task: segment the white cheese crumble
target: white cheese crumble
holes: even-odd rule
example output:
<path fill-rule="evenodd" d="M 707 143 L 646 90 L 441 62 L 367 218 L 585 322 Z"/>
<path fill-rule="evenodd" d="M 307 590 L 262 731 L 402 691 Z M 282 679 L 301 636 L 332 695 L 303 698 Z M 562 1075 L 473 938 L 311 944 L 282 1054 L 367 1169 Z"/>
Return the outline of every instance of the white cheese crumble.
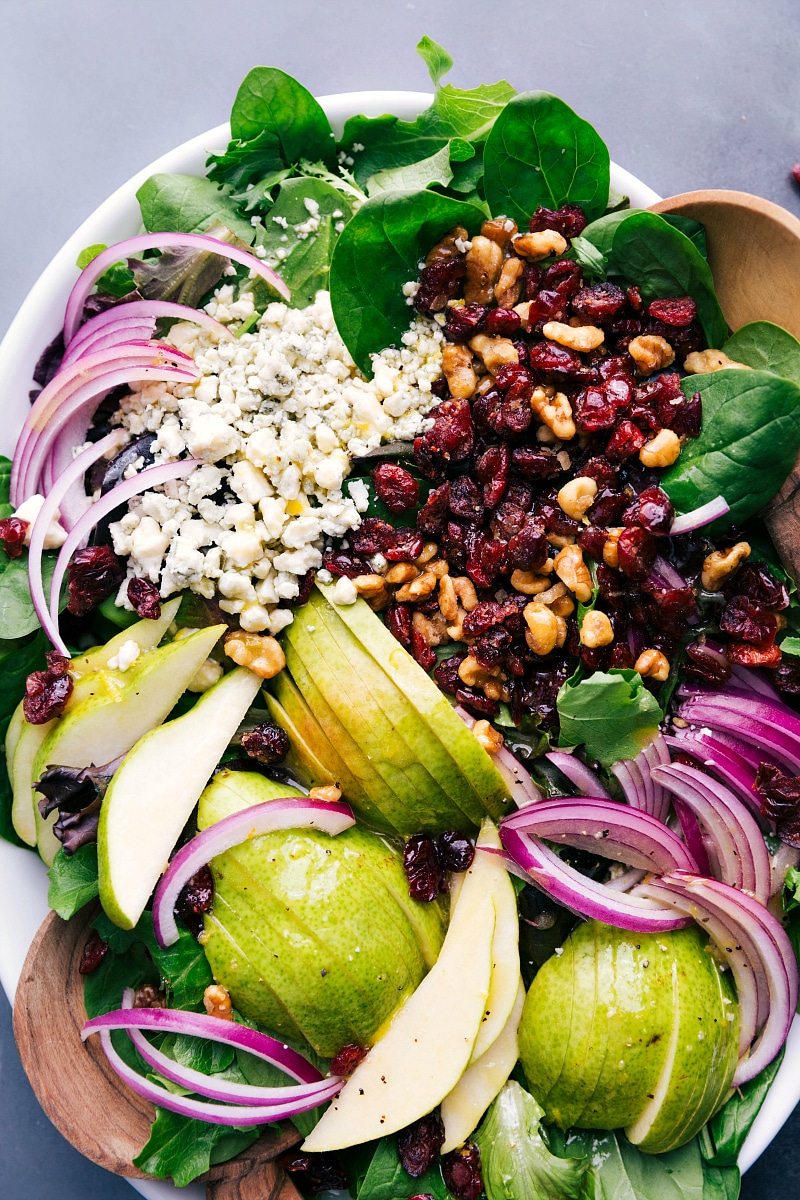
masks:
<path fill-rule="evenodd" d="M 117 654 L 108 660 L 108 667 L 112 669 L 117 669 L 122 672 L 127 671 L 136 661 L 140 657 L 141 649 L 137 642 L 131 639 L 124 642 L 120 648 Z"/>
<path fill-rule="evenodd" d="M 169 462 L 188 453 L 204 463 L 187 478 L 131 500 L 128 513 L 110 528 L 116 553 L 128 557 L 128 578 L 135 575 L 159 584 L 162 598 L 186 587 L 206 598 L 218 597 L 222 611 L 237 615 L 246 631 L 277 633 L 293 620 L 291 611 L 280 604 L 299 595 L 299 578 L 321 566 L 324 536 L 342 536 L 359 525 L 370 498 L 364 481 L 354 480 L 347 496 L 342 489 L 353 458 L 378 448 L 383 441 L 410 440 L 429 426 L 423 415 L 432 405 L 431 384 L 441 373 L 442 330 L 436 323 L 418 316 L 398 346 L 372 356 L 374 376 L 370 382 L 358 371 L 335 327 L 328 293 L 320 290 L 313 304 L 302 310 L 271 302 L 253 330 L 232 341 L 217 341 L 215 334 L 185 322 L 173 326 L 166 340 L 192 356 L 202 375 L 196 383 L 171 385 L 161 382 L 134 384 L 114 420 L 135 437 L 153 431 L 155 463 Z M 232 285 L 221 286 L 206 310 L 221 322 L 244 321 L 254 312 L 251 296 L 236 298 Z M 116 601 L 128 608 L 126 579 Z M 346 580 L 341 592 L 354 595 L 356 590 Z"/>
<path fill-rule="evenodd" d="M 44 503 L 44 497 L 37 493 L 26 499 L 12 515 L 17 518 L 28 523 L 28 528 L 25 533 L 24 545 L 29 546 L 33 526 Z M 44 538 L 43 546 L 44 550 L 60 548 L 66 540 L 68 534 L 59 521 L 60 512 L 57 510 L 50 522 Z"/>

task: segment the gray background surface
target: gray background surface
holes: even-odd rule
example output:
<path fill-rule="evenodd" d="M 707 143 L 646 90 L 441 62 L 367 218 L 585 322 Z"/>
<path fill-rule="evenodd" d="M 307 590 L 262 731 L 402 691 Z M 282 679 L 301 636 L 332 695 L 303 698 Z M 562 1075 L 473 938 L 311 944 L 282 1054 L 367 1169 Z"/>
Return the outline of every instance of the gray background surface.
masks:
<path fill-rule="evenodd" d="M 437 0 L 226 0 L 0 0 L 0 118 L 2 122 L 0 213 L 2 279 L 0 333 L 4 332 L 26 292 L 55 251 L 97 204 L 149 160 L 226 118 L 238 84 L 253 64 L 279 65 L 317 94 L 377 88 L 428 89 L 430 81 L 413 48 L 424 32 L 445 44 L 456 62 L 450 81 L 464 87 L 505 76 L 515 87 L 553 90 L 599 128 L 616 160 L 664 195 L 705 187 L 724 187 L 759 193 L 800 214 L 800 189 L 788 177 L 792 163 L 800 159 L 800 5 L 794 0 Z M 12 1042 L 9 1004 L 0 996 L 0 1200 L 126 1200 L 135 1193 L 79 1157 L 48 1124 L 28 1087 Z M 800 1200 L 800 1165 L 794 1145 L 800 1133 L 799 1112 L 743 1182 L 743 1200 Z"/>

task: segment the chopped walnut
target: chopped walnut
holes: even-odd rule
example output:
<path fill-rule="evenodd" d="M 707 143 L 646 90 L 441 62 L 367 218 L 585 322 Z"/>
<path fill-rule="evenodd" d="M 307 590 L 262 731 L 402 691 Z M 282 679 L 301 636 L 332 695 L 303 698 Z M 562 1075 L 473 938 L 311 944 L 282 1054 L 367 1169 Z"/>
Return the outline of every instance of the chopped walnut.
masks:
<path fill-rule="evenodd" d="M 557 600 L 564 596 L 567 590 L 565 582 L 560 581 L 552 585 L 546 590 L 539 593 L 536 601 L 549 607 Z"/>
<path fill-rule="evenodd" d="M 458 602 L 453 581 L 449 575 L 446 575 L 441 578 L 439 586 L 438 599 L 439 608 L 442 615 L 448 622 L 452 622 L 457 619 L 458 611 Z"/>
<path fill-rule="evenodd" d="M 525 636 L 528 646 L 536 655 L 543 656 L 551 653 L 557 643 L 559 628 L 558 624 L 559 618 L 547 607 L 538 600 L 527 605 L 523 611 L 523 615 L 527 626 Z"/>
<path fill-rule="evenodd" d="M 550 581 L 546 575 L 538 574 L 531 571 L 524 571 L 516 568 L 512 573 L 510 581 L 513 588 L 524 595 L 537 595 L 550 587 Z"/>
<path fill-rule="evenodd" d="M 421 554 L 414 560 L 416 566 L 422 566 L 438 555 L 438 544 L 432 541 L 429 541 L 424 544 Z"/>
<path fill-rule="evenodd" d="M 684 362 L 684 369 L 691 374 L 715 372 L 722 369 L 752 369 L 745 364 L 730 359 L 723 351 L 715 349 L 707 349 L 702 351 L 696 351 L 688 355 Z"/>
<path fill-rule="evenodd" d="M 563 486 L 559 491 L 557 495 L 558 504 L 566 514 L 576 520 L 580 520 L 594 502 L 598 490 L 596 481 L 590 477 L 578 476 Z"/>
<path fill-rule="evenodd" d="M 581 352 L 589 352 L 599 347 L 604 341 L 604 331 L 594 326 L 582 325 L 575 327 L 555 321 L 544 323 L 542 330 L 544 337 L 570 349 Z"/>
<path fill-rule="evenodd" d="M 498 244 L 501 248 L 505 248 L 518 231 L 517 225 L 512 219 L 502 216 L 497 218 L 485 221 L 481 228 L 481 235 Z"/>
<path fill-rule="evenodd" d="M 232 631 L 225 636 L 224 647 L 226 655 L 239 665 L 246 667 L 262 678 L 269 679 L 278 674 L 286 665 L 283 651 L 276 639 L 270 636 L 240 631 Z"/>
<path fill-rule="evenodd" d="M 388 569 L 383 577 L 384 582 L 394 585 L 397 584 L 405 584 L 417 578 L 421 573 L 417 566 L 410 562 L 400 562 L 394 564 Z"/>
<path fill-rule="evenodd" d="M 572 415 L 571 405 L 566 395 L 551 388 L 537 387 L 533 392 L 530 403 L 534 413 L 552 432 L 558 440 L 567 441 L 575 437 L 576 429 Z"/>
<path fill-rule="evenodd" d="M 337 786 L 333 785 L 322 785 L 310 789 L 309 794 L 309 799 L 319 801 L 326 803 L 336 803 L 341 799 L 342 793 L 341 789 Z"/>
<path fill-rule="evenodd" d="M 499 337 L 491 337 L 480 334 L 471 339 L 469 343 L 470 348 L 479 355 L 488 371 L 494 374 L 503 366 L 519 363 L 518 351 L 510 339 Z"/>
<path fill-rule="evenodd" d="M 481 666 L 473 656 L 469 655 L 461 661 L 458 670 L 459 677 L 467 686 L 481 688 L 490 681 L 498 678 L 500 671 L 499 667 L 488 669 Z"/>
<path fill-rule="evenodd" d="M 478 605 L 478 598 L 474 583 L 468 576 L 457 576 L 453 578 L 453 586 L 457 597 L 466 613 L 470 612 Z"/>
<path fill-rule="evenodd" d="M 211 984 L 204 990 L 203 1002 L 208 1015 L 223 1020 L 233 1020 L 231 997 L 227 989 L 219 984 Z"/>
<path fill-rule="evenodd" d="M 504 261 L 499 278 L 494 290 L 494 297 L 499 307 L 504 308 L 513 308 L 518 303 L 523 285 L 524 263 L 519 258 L 512 256 Z"/>
<path fill-rule="evenodd" d="M 448 642 L 449 638 L 446 619 L 441 612 L 434 613 L 429 616 L 418 611 L 412 614 L 412 628 L 421 635 L 427 646 L 434 647 Z"/>
<path fill-rule="evenodd" d="M 680 454 L 681 445 L 678 436 L 674 431 L 664 428 L 643 446 L 639 452 L 639 460 L 647 467 L 663 467 L 668 466 L 675 462 Z"/>
<path fill-rule="evenodd" d="M 359 595 L 366 599 L 382 596 L 387 594 L 386 584 L 383 576 L 376 574 L 359 575 L 353 579 L 353 583 Z"/>
<path fill-rule="evenodd" d="M 722 581 L 738 567 L 751 554 L 751 546 L 745 541 L 740 541 L 725 551 L 719 550 L 711 553 L 703 560 L 701 579 L 702 586 L 706 591 L 713 592 L 718 591 Z"/>
<path fill-rule="evenodd" d="M 463 254 L 462 245 L 469 240 L 468 231 L 463 227 L 455 225 L 428 253 L 425 260 L 426 267 L 434 264 L 451 260 Z"/>
<path fill-rule="evenodd" d="M 632 339 L 628 347 L 628 351 L 635 363 L 639 373 L 643 375 L 649 375 L 672 364 L 675 358 L 675 353 L 669 342 L 659 335 L 644 334 Z"/>
<path fill-rule="evenodd" d="M 580 547 L 576 545 L 571 545 L 562 549 L 556 557 L 554 567 L 556 573 L 566 586 L 575 596 L 579 602 L 586 603 L 590 600 L 592 593 L 592 582 L 590 573 L 583 559 L 583 553 Z"/>
<path fill-rule="evenodd" d="M 166 994 L 155 987 L 151 985 L 143 985 L 135 989 L 133 1004 L 133 1008 L 167 1008 L 167 999 Z"/>
<path fill-rule="evenodd" d="M 466 399 L 472 396 L 475 390 L 477 378 L 473 365 L 472 354 L 467 346 L 454 343 L 445 343 L 442 349 L 442 370 L 448 385 L 451 395 L 456 398 Z"/>
<path fill-rule="evenodd" d="M 397 601 L 402 603 L 420 600 L 425 598 L 433 592 L 438 582 L 436 576 L 429 572 L 425 572 L 417 578 L 402 586 L 394 596 Z"/>
<path fill-rule="evenodd" d="M 610 619 L 605 613 L 593 609 L 584 616 L 580 629 L 581 643 L 589 648 L 596 648 L 608 645 L 614 640 L 614 634 Z"/>
<path fill-rule="evenodd" d="M 493 754 L 498 752 L 502 747 L 504 743 L 503 735 L 498 731 L 486 720 L 478 720 L 472 728 L 471 732 L 478 742 L 488 753 Z"/>
<path fill-rule="evenodd" d="M 550 229 L 521 235 L 513 239 L 513 248 L 516 254 L 528 260 L 535 261 L 545 258 L 552 254 L 557 255 L 563 254 L 568 244 L 565 238 L 556 231 Z"/>
<path fill-rule="evenodd" d="M 606 565 L 614 569 L 618 569 L 619 564 L 618 541 L 623 531 L 623 527 L 611 527 L 606 530 L 607 536 L 603 548 L 603 560 Z"/>
<path fill-rule="evenodd" d="M 494 298 L 494 288 L 500 276 L 503 260 L 503 251 L 497 243 L 484 236 L 479 235 L 472 239 L 471 246 L 466 255 L 466 276 L 464 286 L 464 298 L 468 304 L 476 303 L 487 304 Z"/>
<path fill-rule="evenodd" d="M 668 660 L 662 652 L 652 648 L 648 648 L 641 652 L 634 665 L 634 669 L 642 676 L 661 682 L 665 681 L 669 675 L 670 665 Z"/>
<path fill-rule="evenodd" d="M 560 617 L 566 617 L 571 615 L 575 610 L 575 604 L 571 597 L 567 594 L 557 597 L 551 602 L 549 606 L 554 613 Z"/>

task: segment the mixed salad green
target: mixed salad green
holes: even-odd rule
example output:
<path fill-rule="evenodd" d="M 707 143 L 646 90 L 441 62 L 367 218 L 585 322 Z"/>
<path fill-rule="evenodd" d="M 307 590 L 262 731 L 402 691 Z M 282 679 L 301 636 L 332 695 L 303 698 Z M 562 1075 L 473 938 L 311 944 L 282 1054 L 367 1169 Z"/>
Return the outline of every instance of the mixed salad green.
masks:
<path fill-rule="evenodd" d="M 0 548 L 0 729 L 8 757 L 0 771 L 0 835 L 20 846 L 31 844 L 14 812 L 37 793 L 33 839 L 50 865 L 49 905 L 66 921 L 100 896 L 84 1002 L 90 1020 L 136 1005 L 231 1017 L 241 1025 L 275 1035 L 306 1058 L 312 1087 L 328 1072 L 367 1083 L 371 1055 L 399 1036 L 391 1018 L 430 985 L 430 997 L 454 1003 L 477 986 L 466 974 L 447 984 L 445 966 L 460 961 L 472 880 L 484 871 L 495 916 L 485 950 L 484 1024 L 490 996 L 509 993 L 503 1022 L 482 1054 L 464 1063 L 435 1104 L 454 1104 L 461 1077 L 484 1064 L 474 1092 L 487 1097 L 466 1134 L 443 1160 L 437 1115 L 421 1112 L 397 1134 L 338 1141 L 335 1154 L 292 1153 L 286 1165 L 307 1194 L 344 1186 L 355 1199 L 736 1200 L 737 1157 L 779 1066 L 797 971 L 781 939 L 800 947 L 797 805 L 800 628 L 795 588 L 758 518 L 793 467 L 800 446 L 800 344 L 778 326 L 759 321 L 729 336 L 697 222 L 632 209 L 609 191 L 610 153 L 597 132 L 556 96 L 516 92 L 505 81 L 462 91 L 442 81 L 453 63 L 442 47 L 425 37 L 418 47 L 436 88 L 432 105 L 416 119 L 350 117 L 339 140 L 311 93 L 278 68 L 255 68 L 242 83 L 231 113 L 231 144 L 210 158 L 207 177 L 152 176 L 137 192 L 146 231 L 207 236 L 245 250 L 276 273 L 304 310 L 328 290 L 336 328 L 355 364 L 369 378 L 377 355 L 408 332 L 424 260 L 458 230 L 460 256 L 494 217 L 515 223 L 569 207 L 583 212 L 555 265 L 589 284 L 614 285 L 626 304 L 684 298 L 698 343 L 722 352 L 721 369 L 688 375 L 664 395 L 675 406 L 700 403 L 703 427 L 683 436 L 657 485 L 689 537 L 697 509 L 713 513 L 677 567 L 661 557 L 650 583 L 660 604 L 686 603 L 663 675 L 640 666 L 644 645 L 625 647 L 631 658 L 586 655 L 579 641 L 573 669 L 539 707 L 518 703 L 508 675 L 465 676 L 452 635 L 421 644 L 395 613 L 406 597 L 385 593 L 384 621 L 332 582 L 310 580 L 271 668 L 261 671 L 237 622 L 187 590 L 160 646 L 112 599 L 121 580 L 112 575 L 103 602 L 64 619 L 69 656 L 47 656 L 48 644 L 28 582 L 28 554 L 10 534 Z M 159 1108 L 136 1167 L 182 1186 L 237 1154 L 270 1122 L 196 1120 L 186 1074 L 164 1075 L 138 1050 L 121 1025 L 104 1034 L 117 1057 L 152 1087 L 174 1099 Z M 276 294 L 270 283 L 205 248 L 179 244 L 125 256 L 97 279 L 97 296 L 201 306 L 214 299 L 221 282 L 252 299 L 251 313 L 230 329 L 238 339 L 256 328 Z M 285 1088 L 287 1073 L 250 1050 L 174 1031 L 157 1033 L 151 1046 L 244 1102 L 253 1088 Z M 619 1099 L 637 1078 L 605 1078 L 634 1026 L 615 1019 L 631 973 L 663 951 L 665 1016 L 646 1045 L 654 1092 Z M 137 770 L 142 762 L 178 765 L 188 731 L 209 729 L 169 818 L 138 831 L 141 846 L 124 843 L 135 826 Z M 289 796 L 301 803 L 309 785 L 345 822 L 340 830 L 267 826 L 220 842 L 224 822 Z M 630 523 L 619 509 L 587 556 L 592 562 L 584 592 L 563 586 L 561 622 L 606 612 L 608 570 L 617 570 L 603 546 L 613 531 L 615 547 Z M 451 482 L 403 444 L 385 448 L 388 461 L 413 482 L 420 529 Z M 405 557 L 332 540 L 325 546 L 332 574 L 372 584 Z M 730 1008 L 708 1037 L 709 1068 L 685 1085 L 676 1011 L 702 1022 L 713 1002 Z M 176 847 L 213 846 L 179 894 L 175 935 L 165 934 L 159 894 L 178 869 L 182 848 L 159 884 L 165 859 Z M 409 519 L 359 463 L 365 528 L 401 536 Z M 746 544 L 752 597 L 700 582 L 712 558 Z M 514 878 L 513 955 L 519 954 L 528 998 L 512 1017 L 521 964 L 509 982 L 499 964 L 503 904 Z M 32 721 L 23 705 L 67 675 L 75 678 L 76 698 Z M 348 1081 L 323 1117 L 323 1105 L 290 1118 L 305 1138 L 334 1124 Z M 654 1137 L 667 1087 L 697 1121 Z M 139 905 L 126 890 L 116 855 L 152 877 Z M 460 569 L 479 582 L 473 608 L 508 602 L 509 590 L 490 593 L 479 564 Z M 502 1035 L 510 1035 L 516 1052 L 494 1087 L 485 1083 Z M 0 521 L 13 518 L 10 462 L 0 462 Z M 247 736 L 279 727 L 289 737 L 275 756 Z M 595 1115 L 610 1096 L 627 1113 L 608 1131 Z M 162 715 L 142 716 L 140 698 L 158 680 Z M 57 555 L 38 546 L 43 588 L 56 572 Z M 736 634 L 719 622 L 723 603 L 746 613 Z M 546 455 L 566 454 L 562 442 L 530 437 L 531 449 Z M 755 1074 L 733 1075 L 761 1045 L 766 1065 Z M 509 588 L 535 587 L 531 569 L 517 567 Z M 561 553 L 594 521 L 567 535 L 548 529 Z M 586 795 L 595 826 L 578 830 L 576 813 Z M 576 1069 L 572 1117 L 558 1098 Z M 434 1144 L 411 1174 L 409 1146 Z M 407 583 L 426 576 L 421 542 Z M 560 997 L 573 1005 L 574 1021 L 561 1031 Z M 770 1025 L 769 1007 L 784 1008 L 782 1035 Z M 199 666 L 212 662 L 210 679 L 191 690 Z M 743 992 L 741 970 L 756 975 L 756 993 Z M 78 265 L 87 268 L 105 247 L 88 247 Z M 723 944 L 741 936 L 744 965 Z M 697 912 L 707 934 L 681 928 Z M 47 389 L 53 369 L 43 360 L 38 381 Z"/>

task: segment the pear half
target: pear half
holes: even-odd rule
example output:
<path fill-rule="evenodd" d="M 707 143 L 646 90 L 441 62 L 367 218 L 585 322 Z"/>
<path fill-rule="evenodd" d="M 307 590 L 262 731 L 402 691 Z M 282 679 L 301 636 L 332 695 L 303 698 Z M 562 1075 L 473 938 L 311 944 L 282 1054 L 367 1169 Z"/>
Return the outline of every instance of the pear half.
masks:
<path fill-rule="evenodd" d="M 450 1093 L 467 1068 L 485 1012 L 490 985 L 495 917 L 494 904 L 486 899 L 494 867 L 486 856 L 478 855 L 467 873 L 438 961 L 413 994 L 395 1014 L 383 1036 L 374 1045 L 303 1144 L 308 1152 L 330 1151 L 356 1145 L 396 1132 L 429 1112 Z"/>
<path fill-rule="evenodd" d="M 114 776 L 103 800 L 98 833 L 98 849 L 100 900 L 109 918 L 122 928 L 132 928 L 139 919 L 179 837 L 210 776 L 261 687 L 262 679 L 245 668 L 237 668 L 208 690 L 187 714 L 150 731 L 135 744 Z M 189 645 L 190 639 L 173 644 L 177 647 Z"/>

